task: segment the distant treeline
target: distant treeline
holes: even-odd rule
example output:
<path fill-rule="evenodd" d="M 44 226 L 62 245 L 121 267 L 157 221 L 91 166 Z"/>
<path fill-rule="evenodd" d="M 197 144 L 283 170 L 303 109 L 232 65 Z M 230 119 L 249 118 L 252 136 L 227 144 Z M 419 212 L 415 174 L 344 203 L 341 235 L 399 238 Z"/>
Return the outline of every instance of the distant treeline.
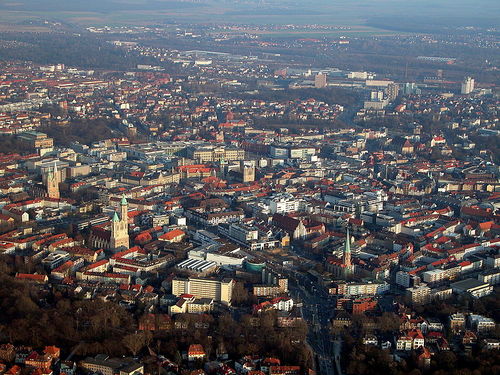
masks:
<path fill-rule="evenodd" d="M 79 120 L 74 120 L 67 125 L 63 126 L 55 125 L 50 125 L 39 128 L 40 131 L 46 133 L 48 136 L 53 138 L 56 145 L 63 146 L 68 146 L 73 142 L 77 142 L 89 145 L 94 142 L 110 138 L 118 135 L 112 132 L 112 128 L 116 126 L 119 120 L 109 119 Z"/>
<path fill-rule="evenodd" d="M 463 26 L 473 26 L 483 28 L 490 28 L 498 25 L 498 19 L 494 18 L 479 17 L 462 17 L 414 17 L 389 16 L 385 17 L 376 17 L 370 18 L 365 22 L 369 26 L 389 30 L 393 30 L 405 32 L 428 33 L 449 33 Z"/>
<path fill-rule="evenodd" d="M 133 69 L 139 64 L 155 64 L 155 59 L 140 56 L 133 52 L 128 52 L 92 35 L 81 35 L 62 33 L 24 33 L 2 32 L 0 36 L 0 60 L 9 60 L 30 61 L 40 64 L 51 64 L 62 63 L 69 66 L 91 69 Z"/>
<path fill-rule="evenodd" d="M 302 88 L 300 89 L 272 90 L 259 90 L 259 94 L 238 94 L 238 97 L 245 99 L 252 99 L 270 101 L 304 100 L 312 98 L 319 101 L 322 101 L 331 105 L 336 104 L 344 106 L 351 106 L 356 104 L 361 99 L 358 93 L 354 91 L 340 88 L 326 88 L 322 89 L 308 88 Z"/>

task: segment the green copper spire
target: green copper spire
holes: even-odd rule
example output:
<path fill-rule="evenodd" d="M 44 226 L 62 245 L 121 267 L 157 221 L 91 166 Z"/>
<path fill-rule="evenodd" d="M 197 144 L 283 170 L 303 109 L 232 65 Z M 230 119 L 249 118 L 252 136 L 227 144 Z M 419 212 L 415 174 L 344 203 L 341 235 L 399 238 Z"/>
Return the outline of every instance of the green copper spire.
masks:
<path fill-rule="evenodd" d="M 121 204 L 123 206 L 129 205 L 128 204 L 128 203 L 126 199 L 125 195 L 123 195 L 121 201 L 120 205 Z"/>
<path fill-rule="evenodd" d="M 345 267 L 344 271 L 344 275 L 346 278 L 351 276 L 353 273 L 353 267 L 351 261 L 351 239 L 349 229 L 349 227 L 347 227 L 346 241 L 345 244 L 343 256 L 343 264 Z"/>
<path fill-rule="evenodd" d="M 112 220 L 114 222 L 119 222 L 120 220 L 120 219 L 116 211 L 115 210 Z"/>
<path fill-rule="evenodd" d="M 351 241 L 349 229 L 347 226 L 346 242 L 345 243 L 344 253 L 350 253 L 351 251 Z"/>

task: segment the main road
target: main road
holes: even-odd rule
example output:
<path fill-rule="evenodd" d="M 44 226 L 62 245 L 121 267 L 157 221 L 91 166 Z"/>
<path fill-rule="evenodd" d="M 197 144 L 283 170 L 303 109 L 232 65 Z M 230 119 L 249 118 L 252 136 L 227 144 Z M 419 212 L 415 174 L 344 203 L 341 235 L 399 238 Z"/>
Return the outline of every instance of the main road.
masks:
<path fill-rule="evenodd" d="M 307 342 L 313 351 L 317 365 L 317 372 L 321 375 L 342 375 L 340 364 L 340 358 L 341 342 L 337 340 L 332 341 L 332 335 L 330 329 L 330 323 L 331 313 L 334 308 L 333 302 L 328 297 L 322 290 L 313 289 L 313 293 L 307 290 L 309 280 L 303 275 L 296 273 L 297 286 L 293 285 L 290 288 L 292 296 L 302 301 L 302 316 L 307 323 L 309 328 Z"/>

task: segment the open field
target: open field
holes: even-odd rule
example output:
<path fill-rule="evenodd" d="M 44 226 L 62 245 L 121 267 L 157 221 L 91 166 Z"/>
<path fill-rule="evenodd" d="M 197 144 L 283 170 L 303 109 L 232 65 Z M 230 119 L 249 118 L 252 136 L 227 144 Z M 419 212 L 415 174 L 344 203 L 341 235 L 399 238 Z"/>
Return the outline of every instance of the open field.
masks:
<path fill-rule="evenodd" d="M 42 19 L 59 20 L 84 26 L 123 25 L 151 25 L 162 24 L 166 22 L 197 23 L 227 23 L 256 25 L 273 24 L 314 24 L 348 26 L 355 26 L 364 25 L 366 19 L 358 16 L 350 17 L 333 17 L 329 15 L 315 15 L 285 14 L 281 15 L 277 14 L 266 15 L 252 14 L 232 14 L 223 8 L 211 8 L 201 7 L 193 11 L 193 9 L 164 9 L 152 12 L 145 10 L 133 11 L 99 12 L 55 11 L 51 12 L 43 11 L 18 11 L 0 10 L 0 22 L 8 22 L 15 23 L 33 19 Z"/>
<path fill-rule="evenodd" d="M 351 26 L 346 28 L 335 30 L 325 30 L 317 29 L 319 30 L 304 29 L 282 30 L 270 31 L 266 30 L 250 29 L 244 31 L 248 33 L 265 37 L 288 38 L 318 38 L 329 37 L 334 38 L 364 36 L 386 36 L 399 35 L 402 33 L 366 26 Z"/>
<path fill-rule="evenodd" d="M 48 27 L 41 26 L 19 25 L 14 25 L 7 23 L 0 23 L 0 32 L 31 32 L 36 33 L 51 32 L 52 30 Z"/>
<path fill-rule="evenodd" d="M 289 17 L 283 16 L 274 16 L 268 17 L 260 16 L 250 17 L 234 16 L 226 17 L 223 9 L 215 9 L 206 10 L 202 15 L 198 16 L 189 11 L 184 10 L 151 12 L 147 11 L 106 13 L 88 12 L 0 12 L 0 31 L 16 31 L 20 32 L 27 31 L 39 32 L 50 31 L 50 28 L 43 25 L 26 25 L 27 20 L 41 21 L 46 19 L 83 26 L 101 26 L 105 25 L 114 26 L 127 25 L 131 26 L 156 25 L 179 22 L 198 23 L 218 23 L 230 22 L 237 24 L 253 24 L 257 26 L 270 21 L 275 24 L 283 24 L 287 23 L 301 24 L 305 21 L 298 16 Z M 293 38 L 321 38 L 325 37 L 338 38 L 343 36 L 347 37 L 366 36 L 388 36 L 402 33 L 361 25 L 365 20 L 357 19 L 344 19 L 339 23 L 333 23 L 332 19 L 324 19 L 325 23 L 315 22 L 319 24 L 325 24 L 346 27 L 338 30 L 307 29 L 279 30 L 264 30 L 248 28 L 243 31 L 264 37 Z M 239 34 L 242 29 L 234 32 Z"/>
<path fill-rule="evenodd" d="M 383 14 L 389 20 L 382 26 L 373 26 L 390 29 L 393 22 L 403 22 L 407 19 L 436 18 L 436 22 L 440 23 L 436 17 L 449 17 L 451 23 L 466 22 L 467 26 L 496 14 L 500 11 L 499 2 L 492 0 L 477 0 L 473 2 L 469 0 L 420 0 L 416 2 L 409 2 L 405 0 L 359 0 L 355 1 L 339 0 L 267 0 L 263 2 L 256 0 L 199 0 L 195 1 L 177 0 L 88 0 L 84 1 L 74 0 L 0 0 L 0 22 L 18 23 L 31 19 L 49 19 L 86 26 L 119 25 L 154 25 L 168 23 L 227 23 L 254 25 L 274 24 L 278 25 L 293 24 L 298 25 L 311 24 L 349 26 L 366 26 L 366 22 Z M 382 32 L 377 28 L 373 30 L 365 29 L 352 30 L 357 34 L 366 34 Z M 384 30 L 381 35 L 387 35 Z"/>

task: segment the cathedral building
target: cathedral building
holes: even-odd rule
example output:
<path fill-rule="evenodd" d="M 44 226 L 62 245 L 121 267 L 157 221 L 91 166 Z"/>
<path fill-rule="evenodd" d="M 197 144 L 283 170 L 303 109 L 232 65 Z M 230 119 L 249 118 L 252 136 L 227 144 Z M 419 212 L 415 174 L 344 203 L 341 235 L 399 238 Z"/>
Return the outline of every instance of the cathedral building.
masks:
<path fill-rule="evenodd" d="M 347 228 L 347 234 L 343 252 L 342 258 L 331 258 L 327 260 L 326 266 L 328 271 L 332 273 L 335 278 L 342 279 L 347 279 L 351 278 L 354 274 L 354 265 L 352 264 L 351 253 L 351 240 L 349 228 Z"/>
<path fill-rule="evenodd" d="M 112 251 L 114 253 L 128 249 L 130 245 L 129 241 L 128 226 L 128 203 L 125 197 L 123 197 L 120 202 L 120 213 L 116 212 L 114 214 L 109 229 L 97 226 L 92 228 L 89 241 L 91 247 Z"/>

